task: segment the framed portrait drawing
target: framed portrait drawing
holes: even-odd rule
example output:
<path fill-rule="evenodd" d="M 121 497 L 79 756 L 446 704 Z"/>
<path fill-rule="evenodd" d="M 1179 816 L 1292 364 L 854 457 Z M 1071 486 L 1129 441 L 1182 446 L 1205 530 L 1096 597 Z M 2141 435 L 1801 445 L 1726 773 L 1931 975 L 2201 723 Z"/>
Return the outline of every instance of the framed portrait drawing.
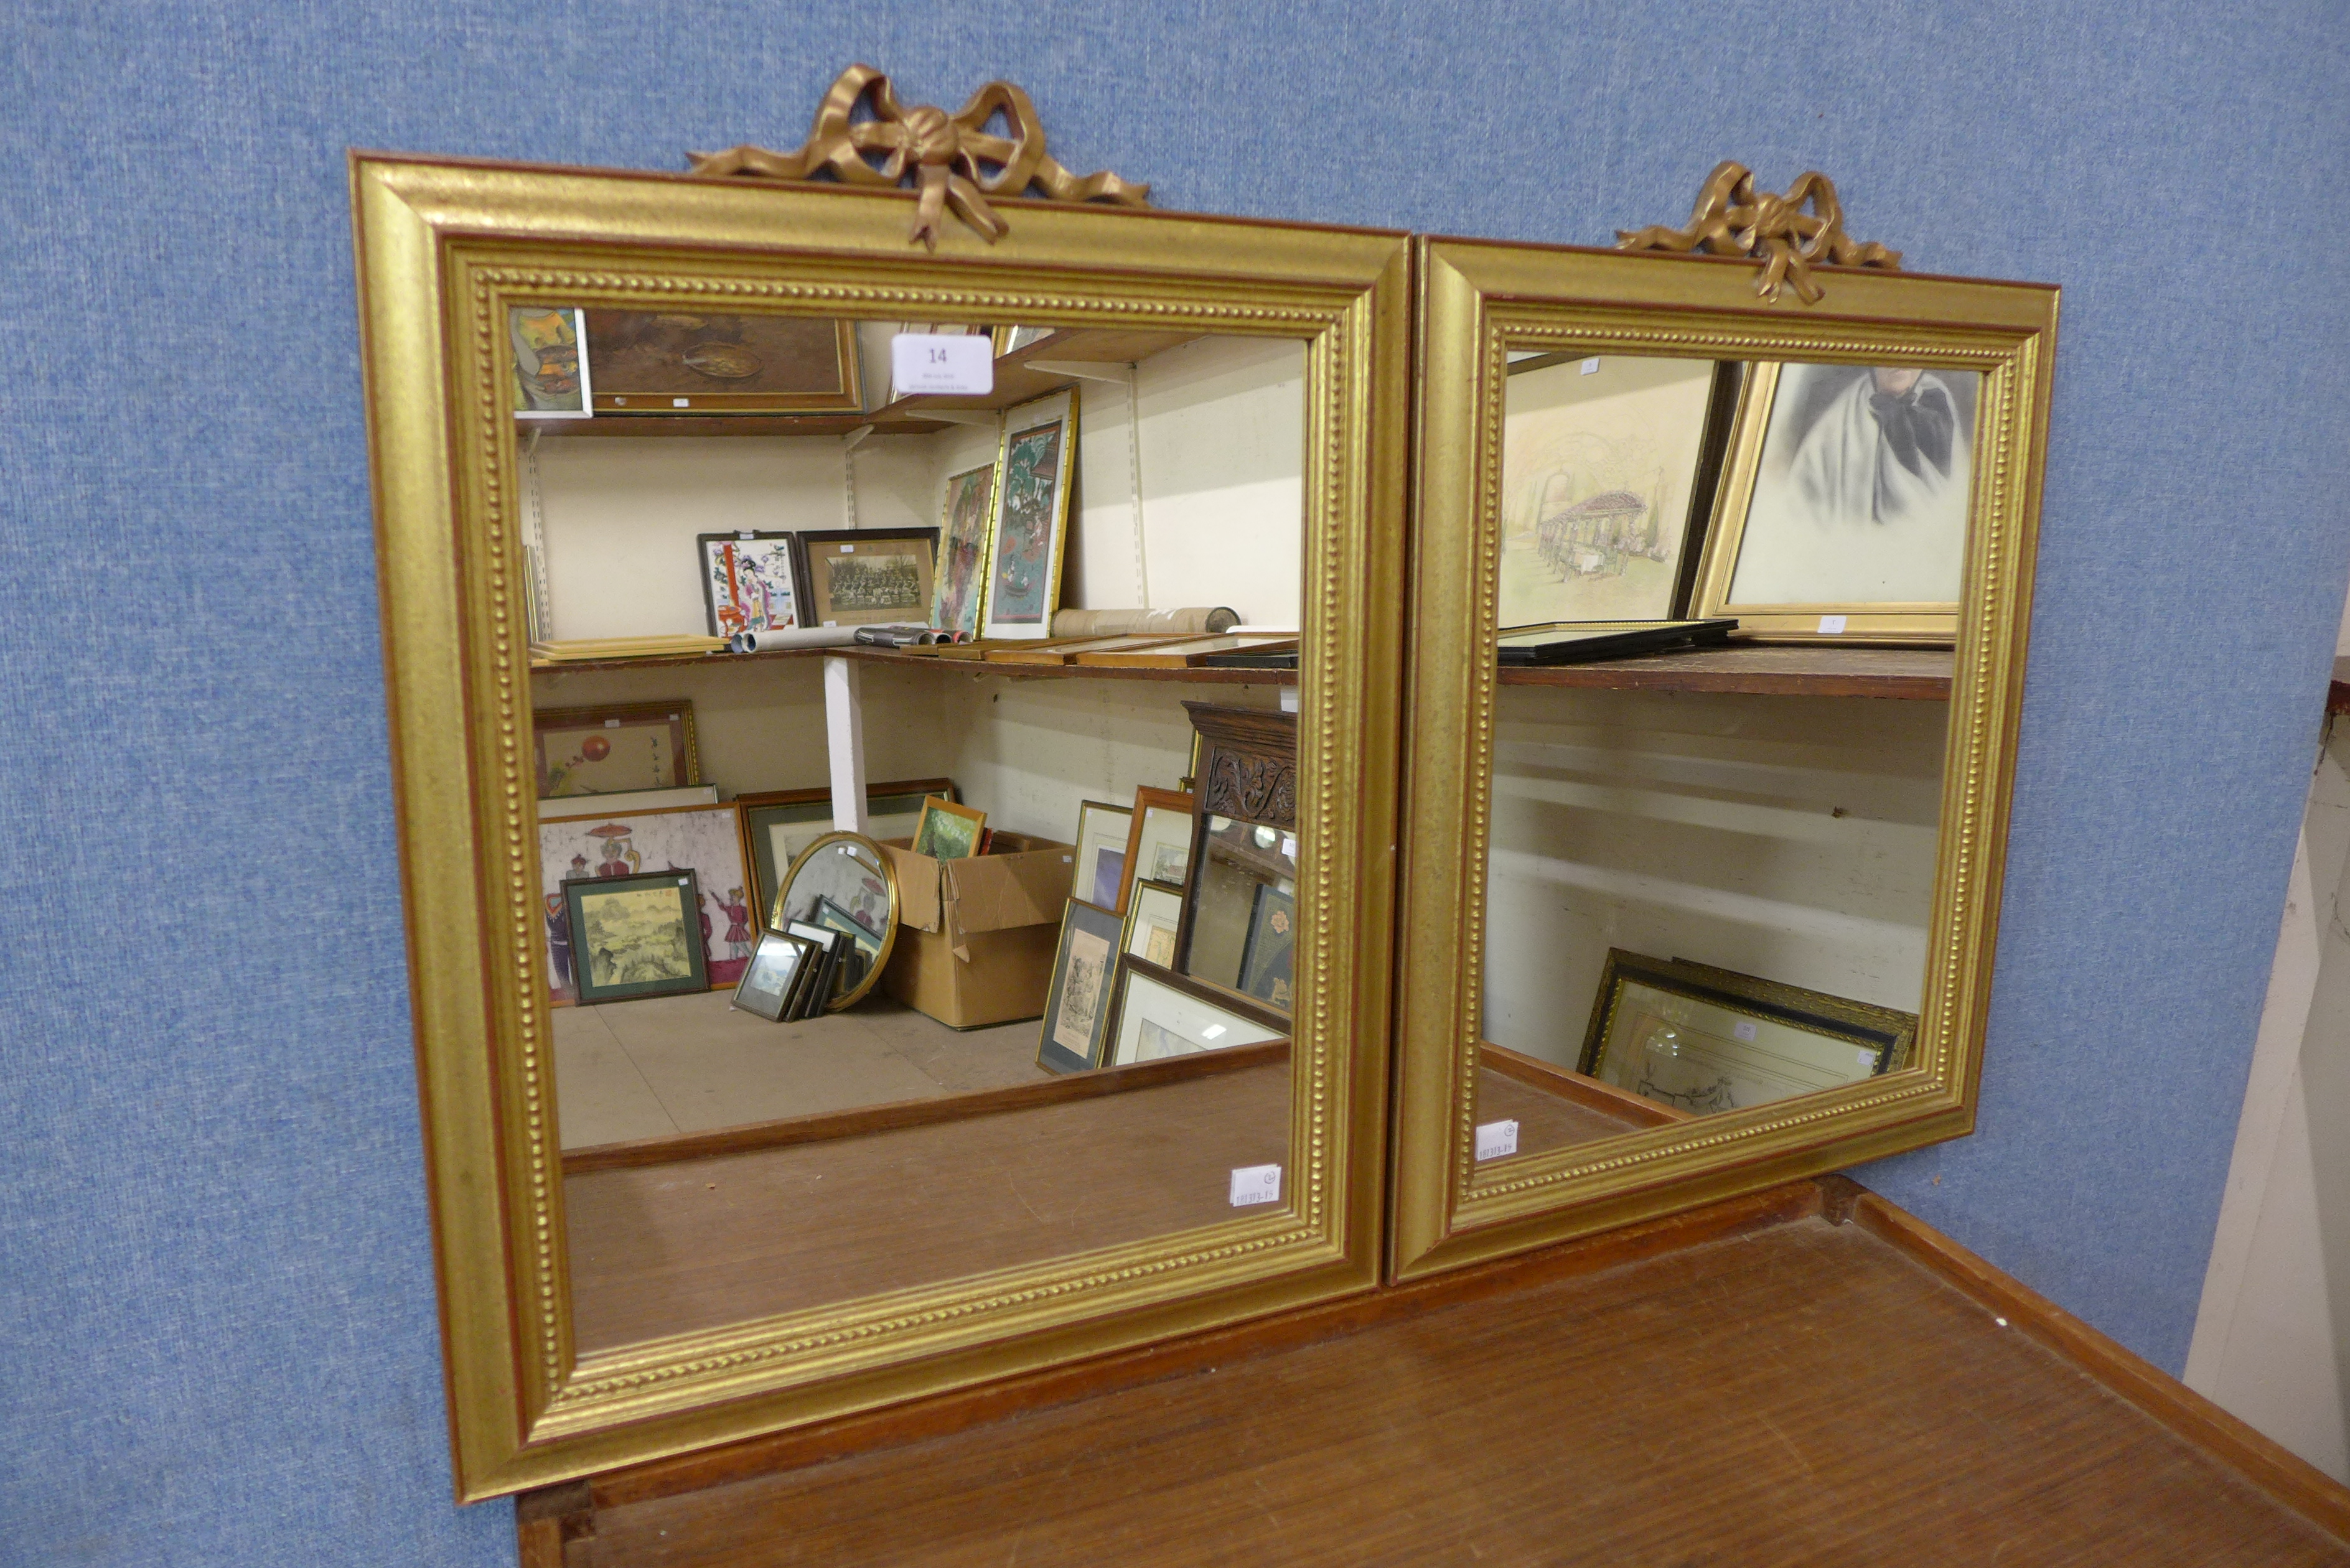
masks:
<path fill-rule="evenodd" d="M 1232 993 L 1128 956 L 1119 960 L 1116 1003 L 1109 1045 L 1101 1064 L 1119 1067 L 1179 1055 L 1287 1039 L 1290 1021 Z"/>
<path fill-rule="evenodd" d="M 525 305 L 508 307 L 508 330 L 516 379 L 514 390 L 515 416 L 519 419 L 581 419 L 592 417 L 589 364 L 581 350 L 584 338 L 583 312 L 576 307 Z"/>
<path fill-rule="evenodd" d="M 792 1002 L 801 993 L 809 971 L 822 955 L 822 950 L 806 939 L 785 933 L 764 932 L 732 999 L 732 1005 L 774 1022 L 784 1019 Z"/>
<path fill-rule="evenodd" d="M 1123 914 L 1133 884 L 1139 880 L 1152 880 L 1181 888 L 1188 886 L 1195 798 L 1190 794 L 1142 786 L 1138 788 L 1124 857 L 1117 910 Z"/>
<path fill-rule="evenodd" d="M 754 902 L 763 927 L 767 927 L 774 899 L 782 888 L 782 876 L 814 842 L 833 831 L 834 816 L 829 788 L 816 787 L 739 794 L 733 803 L 739 815 Z M 935 795 L 952 802 L 958 795 L 952 780 L 941 778 L 870 784 L 867 798 L 867 836 L 877 840 L 910 839 L 916 831 L 925 798 Z"/>
<path fill-rule="evenodd" d="M 561 889 L 578 954 L 577 1000 L 588 1004 L 703 991 L 709 988 L 696 917 L 701 897 L 695 876 L 690 869 L 614 877 L 588 877 L 566 880 Z"/>
<path fill-rule="evenodd" d="M 1060 1074 L 1089 1070 L 1102 1064 L 1102 1049 L 1110 1018 L 1111 980 L 1117 967 L 1121 923 L 1117 913 L 1073 898 L 1066 904 L 1041 1029 L 1037 1064 L 1045 1070 Z"/>
<path fill-rule="evenodd" d="M 793 533 L 778 531 L 697 535 L 700 570 L 710 636 L 726 638 L 739 632 L 789 629 L 797 627 Z"/>
<path fill-rule="evenodd" d="M 1075 388 L 1013 409 L 1006 417 L 984 565 L 984 600 L 981 609 L 980 636 L 988 639 L 1041 639 L 1050 636 L 1050 621 L 1058 603 L 1078 403 Z"/>
<path fill-rule="evenodd" d="M 1735 370 L 1709 360 L 1542 354 L 1513 360 L 1504 383 L 1499 625 L 1504 628 L 1563 621 L 1660 620 L 1674 618 L 1684 599 L 1718 459 L 1719 441 L 1734 406 Z"/>
<path fill-rule="evenodd" d="M 861 407 L 854 327 L 843 320 L 760 314 L 745 315 L 591 308 L 585 312 L 585 341 L 597 375 L 592 407 L 606 413 L 669 415 L 681 412 L 774 413 L 853 411 Z"/>
<path fill-rule="evenodd" d="M 1142 880 L 1135 882 L 1126 914 L 1121 952 L 1159 966 L 1172 968 L 1182 914 L 1183 888 L 1170 884 Z"/>
<path fill-rule="evenodd" d="M 1970 370 L 1801 363 L 1753 365 L 1742 401 L 1690 613 L 1738 618 L 1743 634 L 1781 640 L 1952 643 L 1955 639 L 1972 495 L 1976 414 L 1981 375 Z"/>
<path fill-rule="evenodd" d="M 995 470 L 992 463 L 950 476 L 946 481 L 930 625 L 977 635 L 984 585 L 983 572 Z"/>
<path fill-rule="evenodd" d="M 533 724 L 538 794 L 541 799 L 681 787 L 701 784 L 692 708 L 690 701 L 681 699 L 656 703 L 536 711 Z"/>
<path fill-rule="evenodd" d="M 803 627 L 927 624 L 933 604 L 938 530 L 931 528 L 802 531 L 795 538 Z"/>
<path fill-rule="evenodd" d="M 573 880 L 615 880 L 662 871 L 692 871 L 696 876 L 694 917 L 698 972 L 706 972 L 708 987 L 731 987 L 738 981 L 754 951 L 757 924 L 750 902 L 735 810 L 732 804 L 608 815 L 543 815 L 538 826 L 552 999 L 558 1004 L 581 1000 L 577 984 L 585 961 L 562 897 L 564 885 Z"/>
<path fill-rule="evenodd" d="M 982 834 L 985 827 L 986 813 L 937 797 L 925 799 L 911 846 L 914 853 L 946 861 L 970 857 L 980 852 Z"/>
<path fill-rule="evenodd" d="M 1072 895 L 1104 908 L 1117 909 L 1124 907 L 1118 892 L 1123 880 L 1124 854 L 1132 819 L 1132 808 L 1089 801 L 1082 803 L 1075 842 L 1076 846 Z"/>
<path fill-rule="evenodd" d="M 1718 1114 L 1851 1083 L 1905 1065 L 1918 1029 L 1917 1015 L 1692 962 L 1658 960 L 1613 949 L 1607 956 L 1578 1069 L 1610 1085 L 1693 1115 Z"/>

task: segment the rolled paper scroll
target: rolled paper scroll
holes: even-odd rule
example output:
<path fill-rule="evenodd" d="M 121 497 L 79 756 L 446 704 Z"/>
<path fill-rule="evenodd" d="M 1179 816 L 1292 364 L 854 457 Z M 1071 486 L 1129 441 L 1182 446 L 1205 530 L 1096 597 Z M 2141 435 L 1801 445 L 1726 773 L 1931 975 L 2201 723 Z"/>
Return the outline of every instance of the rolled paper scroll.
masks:
<path fill-rule="evenodd" d="M 1149 634 L 1220 634 L 1241 623 L 1239 614 L 1231 608 L 1198 607 L 1159 609 L 1065 609 L 1055 612 L 1051 621 L 1051 635 L 1056 639 Z"/>

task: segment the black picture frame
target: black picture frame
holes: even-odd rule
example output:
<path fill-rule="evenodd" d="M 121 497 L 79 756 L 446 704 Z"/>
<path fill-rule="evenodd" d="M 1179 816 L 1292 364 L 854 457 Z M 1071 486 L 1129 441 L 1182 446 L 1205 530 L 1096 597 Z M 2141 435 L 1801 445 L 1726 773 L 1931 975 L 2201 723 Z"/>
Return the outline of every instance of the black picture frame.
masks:
<path fill-rule="evenodd" d="M 1047 1072 L 1062 1075 L 1097 1068 L 1108 1036 L 1125 919 L 1118 912 L 1074 898 L 1066 902 L 1039 1036 L 1037 1065 Z M 1077 1024 L 1086 1043 L 1082 1053 L 1066 1040 L 1069 1024 Z M 1065 1010 L 1087 1005 L 1091 1011 L 1065 1017 Z"/>
<path fill-rule="evenodd" d="M 813 984 L 793 1016 L 809 1019 L 827 1010 L 842 988 L 839 982 L 845 971 L 844 956 L 853 946 L 842 932 L 800 921 L 787 922 L 788 933 L 815 942 L 823 951 Z"/>
<path fill-rule="evenodd" d="M 878 625 L 929 625 L 933 606 L 939 563 L 939 528 L 933 527 L 805 530 L 795 533 L 793 543 L 796 604 L 802 627 Z M 844 612 L 829 592 L 819 591 L 817 559 L 828 559 L 839 547 L 918 540 L 927 545 L 928 566 L 909 590 L 906 605 Z"/>
<path fill-rule="evenodd" d="M 770 1021 L 780 1022 L 793 1016 L 793 1006 L 808 980 L 817 945 L 785 933 L 766 932 L 762 933 L 750 962 L 735 988 L 730 1005 Z M 773 986 L 755 983 L 771 975 L 779 981 Z"/>
<path fill-rule="evenodd" d="M 709 985 L 700 920 L 701 898 L 697 875 L 692 869 L 670 869 L 622 877 L 569 878 L 561 883 L 574 943 L 574 971 L 578 1002 L 588 1004 L 706 991 Z M 614 956 L 597 948 L 597 923 L 590 917 L 610 910 L 608 898 L 665 890 L 676 899 L 676 927 L 681 956 L 661 952 L 652 940 L 634 944 L 639 949 Z M 616 976 L 636 969 L 641 977 L 634 981 L 599 977 L 598 957 L 611 957 L 606 967 Z M 648 968 L 661 971 L 656 974 L 641 974 Z"/>
<path fill-rule="evenodd" d="M 722 623 L 715 597 L 715 573 L 712 557 L 713 545 L 781 542 L 786 582 L 785 587 L 792 598 L 793 627 L 802 626 L 799 558 L 795 530 L 745 530 L 696 535 L 697 570 L 704 597 L 706 624 L 711 636 L 725 638 L 746 628 Z"/>

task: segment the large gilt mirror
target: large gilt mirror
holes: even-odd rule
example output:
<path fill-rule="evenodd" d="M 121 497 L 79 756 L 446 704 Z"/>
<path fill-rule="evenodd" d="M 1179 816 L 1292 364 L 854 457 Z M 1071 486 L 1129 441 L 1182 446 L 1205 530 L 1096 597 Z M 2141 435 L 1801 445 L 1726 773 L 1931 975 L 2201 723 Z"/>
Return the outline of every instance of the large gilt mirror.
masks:
<path fill-rule="evenodd" d="M 1971 1127 L 2009 804 L 2055 314 L 2054 288 L 1910 276 L 1883 265 L 1816 267 L 1783 281 L 1752 261 L 1424 240 L 1422 398 L 1399 980 L 1403 1014 L 1393 1269 L 1409 1277 L 1963 1134 Z"/>
<path fill-rule="evenodd" d="M 1399 234 L 1201 218 L 995 190 L 977 204 L 900 189 L 355 157 L 353 181 L 409 940 L 461 1492 L 475 1498 L 806 1421 L 1369 1286 L 1379 1263 L 1402 567 L 1409 250 Z M 1119 867 L 1137 801 L 1182 800 L 1165 845 L 1188 846 L 1195 732 L 1185 701 L 1284 715 L 1296 730 L 1295 819 L 1284 830 L 1283 1007 L 1128 953 Z M 1193 896 L 1183 855 L 1155 857 L 1139 911 L 1174 929 Z"/>

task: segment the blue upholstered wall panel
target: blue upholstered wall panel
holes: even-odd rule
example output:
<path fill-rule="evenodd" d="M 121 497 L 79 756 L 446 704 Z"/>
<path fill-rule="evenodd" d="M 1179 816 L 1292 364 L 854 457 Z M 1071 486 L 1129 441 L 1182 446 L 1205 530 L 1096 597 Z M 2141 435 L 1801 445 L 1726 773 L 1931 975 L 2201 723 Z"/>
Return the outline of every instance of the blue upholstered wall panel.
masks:
<path fill-rule="evenodd" d="M 1979 1135 L 1863 1173 L 1887 1192 L 2164 1365 L 2181 1365 L 2229 1149 L 2350 549 L 2342 498 L 2350 486 L 2350 287 L 2321 192 L 2346 160 L 2345 23 L 2328 3 L 2114 7 L 1639 0 L 1582 4 L 915 6 L 373 4 L 103 5 L 18 0 L 0 25 L 0 670 L 8 700 L 0 755 L 0 1559 L 39 1564 L 492 1563 L 511 1559 L 506 1510 L 451 1508 L 390 833 L 342 153 L 350 145 L 671 169 L 684 147 L 795 142 L 830 75 L 858 57 L 949 103 L 995 73 L 1032 88 L 1066 161 L 1152 180 L 1167 205 L 1595 243 L 1618 223 L 1677 218 L 1714 161 L 1735 153 L 1776 183 L 1814 164 L 1837 176 L 1857 227 L 1929 269 L 2054 279 L 2068 288 L 2006 925 Z"/>

